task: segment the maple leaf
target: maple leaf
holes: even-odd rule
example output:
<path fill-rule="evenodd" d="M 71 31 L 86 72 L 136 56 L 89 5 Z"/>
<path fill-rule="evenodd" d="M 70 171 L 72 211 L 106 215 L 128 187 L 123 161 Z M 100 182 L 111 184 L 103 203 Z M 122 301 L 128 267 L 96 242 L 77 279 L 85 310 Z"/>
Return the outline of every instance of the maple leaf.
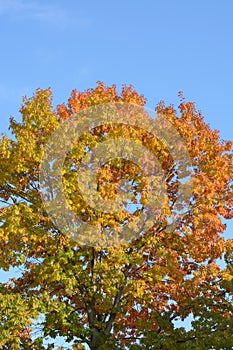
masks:
<path fill-rule="evenodd" d="M 0 174 L 1 223 L 0 228 L 0 267 L 6 271 L 13 267 L 19 267 L 22 271 L 21 276 L 0 285 L 0 348 L 5 349 L 51 349 L 55 347 L 52 339 L 49 346 L 42 341 L 46 336 L 55 339 L 61 336 L 75 349 L 81 349 L 88 345 L 91 350 L 106 349 L 212 349 L 229 349 L 233 347 L 232 338 L 232 242 L 221 237 L 226 228 L 224 219 L 231 219 L 233 215 L 233 193 L 232 189 L 233 167 L 232 142 L 221 140 L 217 131 L 211 130 L 193 104 L 182 97 L 178 114 L 172 106 L 165 106 L 162 102 L 156 107 L 157 119 L 153 122 L 156 127 L 157 135 L 138 124 L 142 115 L 145 126 L 151 125 L 144 110 L 146 100 L 131 87 L 123 86 L 121 93 L 117 92 L 115 85 L 108 87 L 99 81 L 96 87 L 83 92 L 73 90 L 67 104 L 60 104 L 55 110 L 52 105 L 52 91 L 38 89 L 31 98 L 25 98 L 21 110 L 22 121 L 10 120 L 10 127 L 13 137 L 3 136 L 0 141 L 1 169 Z M 47 191 L 41 190 L 40 175 L 42 159 L 52 135 L 62 126 L 68 125 L 71 131 L 76 129 L 73 114 L 77 113 L 79 122 L 85 124 L 89 107 L 93 112 L 101 110 L 107 122 L 89 130 L 74 140 L 71 148 L 66 152 L 60 176 L 68 206 L 86 225 L 86 230 L 76 239 L 59 228 L 56 222 L 56 210 L 62 211 L 62 194 L 58 190 L 56 170 L 59 166 L 61 152 L 52 161 L 44 162 L 44 172 L 53 171 L 53 178 L 46 182 Z M 95 159 L 93 151 L 100 143 L 108 145 L 106 155 L 116 155 L 113 140 L 120 137 L 126 155 L 130 155 L 138 149 L 143 149 L 139 158 L 144 160 L 143 167 L 126 157 L 112 156 L 100 166 L 97 172 L 95 192 L 89 190 L 91 186 L 92 164 L 82 180 L 88 191 L 82 194 L 78 173 L 84 158 L 87 163 Z M 106 110 L 111 114 L 127 111 L 128 124 L 119 118 L 119 123 L 111 123 Z M 194 319 L 191 331 L 174 325 L 176 320 L 184 320 L 191 315 Z M 90 204 L 99 202 L 113 209 L 123 204 L 123 210 L 98 210 Z M 225 254 L 227 266 L 222 272 L 216 261 Z M 50 216 L 45 207 L 45 201 L 54 201 L 54 211 Z M 64 148 L 69 140 L 61 135 L 58 143 Z M 183 156 L 183 143 L 193 169 Z M 115 245 L 113 231 L 119 234 L 119 244 Z M 155 170 L 146 177 L 143 171 L 151 168 Z M 150 182 L 157 190 L 150 196 Z M 77 228 L 77 224 L 73 216 L 70 225 Z M 144 225 L 139 227 L 140 217 L 144 217 Z M 83 244 L 87 237 L 92 244 Z M 173 217 L 180 219 L 171 223 Z M 33 330 L 40 329 L 39 335 Z M 103 245 L 97 244 L 102 239 Z"/>

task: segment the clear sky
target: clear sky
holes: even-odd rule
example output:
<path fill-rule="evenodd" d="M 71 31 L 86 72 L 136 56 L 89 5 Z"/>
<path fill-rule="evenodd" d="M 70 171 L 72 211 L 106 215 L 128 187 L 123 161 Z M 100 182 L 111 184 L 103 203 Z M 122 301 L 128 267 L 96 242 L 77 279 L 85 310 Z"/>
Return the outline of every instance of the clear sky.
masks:
<path fill-rule="evenodd" d="M 213 128 L 220 129 L 222 137 L 230 139 L 233 135 L 233 111 L 231 107 L 233 92 L 233 0 L 216 1 L 208 0 L 124 0 L 112 1 L 102 0 L 96 1 L 64 0 L 0 0 L 0 61 L 0 113 L 1 131 L 6 131 L 9 115 L 16 115 L 23 95 L 32 95 L 36 88 L 52 87 L 54 95 L 54 104 L 65 102 L 73 88 L 80 90 L 95 86 L 97 79 L 109 84 L 116 83 L 119 89 L 123 83 L 133 84 L 138 91 L 148 98 L 148 107 L 153 108 L 162 98 L 167 103 L 178 104 L 177 92 L 182 90 L 187 99 L 195 102 Z"/>
<path fill-rule="evenodd" d="M 115 1 L 103 0 L 76 0 L 0 0 L 0 132 L 7 132 L 9 115 L 19 118 L 18 111 L 23 95 L 31 96 L 36 88 L 52 88 L 54 96 L 54 104 L 65 102 L 73 89 L 83 90 L 95 86 L 97 80 L 104 81 L 107 85 L 115 83 L 120 90 L 122 84 L 133 84 L 137 91 L 144 94 L 148 101 L 147 106 L 152 109 L 161 99 L 168 103 L 174 103 L 176 107 L 179 102 L 177 95 L 178 91 L 183 91 L 187 100 L 194 101 L 211 127 L 220 130 L 222 138 L 233 139 L 233 110 L 231 106 L 233 99 L 233 0 L 119 0 Z M 233 225 L 229 225 L 227 236 L 233 238 Z"/>

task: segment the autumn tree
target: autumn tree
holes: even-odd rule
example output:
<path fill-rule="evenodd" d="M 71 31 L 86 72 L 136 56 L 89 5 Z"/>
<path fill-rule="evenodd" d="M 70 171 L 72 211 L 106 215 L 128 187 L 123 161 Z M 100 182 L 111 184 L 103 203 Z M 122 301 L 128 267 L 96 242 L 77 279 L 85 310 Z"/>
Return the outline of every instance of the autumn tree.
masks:
<path fill-rule="evenodd" d="M 92 350 L 107 349 L 233 349 L 233 313 L 232 298 L 233 289 L 232 256 L 232 241 L 224 239 L 225 221 L 233 217 L 233 163 L 232 142 L 221 140 L 218 131 L 210 129 L 192 103 L 185 101 L 181 93 L 178 113 L 173 106 L 165 106 L 161 101 L 156 108 L 157 118 L 149 121 L 157 127 L 158 135 L 136 123 L 142 115 L 146 127 L 148 114 L 145 108 L 146 100 L 131 87 L 124 86 L 119 94 L 114 86 L 108 87 L 99 82 L 95 88 L 83 92 L 73 91 L 67 105 L 62 104 L 53 109 L 51 89 L 37 90 L 33 97 L 24 99 L 20 112 L 23 120 L 10 119 L 10 130 L 13 137 L 2 136 L 0 146 L 1 157 L 0 180 L 1 215 L 0 234 L 0 267 L 6 271 L 12 268 L 21 268 L 21 276 L 0 284 L 0 349 L 54 349 L 57 336 L 65 338 L 69 348 L 82 349 L 83 344 Z M 77 175 L 84 158 L 92 160 L 92 152 L 98 144 L 110 144 L 116 139 L 120 139 L 128 155 L 134 153 L 137 145 L 151 154 L 141 166 L 128 157 L 111 156 L 99 169 L 96 176 L 96 190 L 101 201 L 117 202 L 118 194 L 125 195 L 126 201 L 123 210 L 96 210 L 91 204 L 91 199 L 79 189 Z M 106 124 L 94 126 L 77 138 L 73 138 L 72 147 L 66 151 L 60 176 L 69 208 L 86 226 L 82 230 L 64 214 L 55 169 L 62 151 L 66 146 L 67 139 L 61 133 L 59 141 L 51 141 L 51 136 L 64 124 L 76 131 L 76 121 L 86 123 L 90 108 L 92 113 L 105 112 Z M 45 159 L 44 155 L 53 142 L 61 145 L 60 152 L 52 152 L 54 159 Z M 177 321 L 185 321 L 192 314 L 193 322 L 190 330 L 178 326 Z M 147 178 L 143 173 L 153 157 L 158 160 Z M 112 123 L 111 114 L 123 112 L 124 116 L 116 122 Z M 148 179 L 153 181 L 157 191 L 150 196 Z M 223 257 L 226 261 L 226 267 L 221 269 L 217 260 Z M 64 218 L 68 226 L 59 224 Z M 139 218 L 143 220 L 143 225 L 138 226 Z M 183 143 L 188 155 L 184 157 Z M 54 204 L 49 209 L 46 201 Z M 46 171 L 54 176 L 46 177 Z M 50 338 L 50 344 L 43 341 Z M 163 139 L 158 136 L 163 132 Z"/>

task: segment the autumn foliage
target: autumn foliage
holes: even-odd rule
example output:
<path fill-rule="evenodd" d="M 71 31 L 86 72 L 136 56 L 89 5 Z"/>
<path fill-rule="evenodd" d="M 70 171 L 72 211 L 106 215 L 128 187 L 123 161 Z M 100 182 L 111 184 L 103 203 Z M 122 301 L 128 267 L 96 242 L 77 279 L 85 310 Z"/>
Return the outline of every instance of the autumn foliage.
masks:
<path fill-rule="evenodd" d="M 3 135 L 0 142 L 1 165 L 0 172 L 1 223 L 0 228 L 0 268 L 6 271 L 13 267 L 21 269 L 21 276 L 0 284 L 0 349 L 49 349 L 58 348 L 56 341 L 57 336 L 64 337 L 70 348 L 82 349 L 82 343 L 92 350 L 103 349 L 192 349 L 198 350 L 211 349 L 233 349 L 233 308 L 232 304 L 233 278 L 232 240 L 225 240 L 226 220 L 233 218 L 233 142 L 220 139 L 219 132 L 210 128 L 192 102 L 186 102 L 181 94 L 178 112 L 171 106 L 165 106 L 162 102 L 157 105 L 156 112 L 168 120 L 184 139 L 192 164 L 192 192 L 184 212 L 172 229 L 169 225 L 169 216 L 174 207 L 178 194 L 177 170 L 166 146 L 157 139 L 141 130 L 121 124 L 93 130 L 76 142 L 64 165 L 64 185 L 71 208 L 86 221 L 94 221 L 102 227 L 123 226 L 124 222 L 131 219 L 130 213 L 111 215 L 94 213 L 78 191 L 73 169 L 79 166 L 83 155 L 95 144 L 105 139 L 122 135 L 126 138 L 136 139 L 157 155 L 160 164 L 166 175 L 165 179 L 168 199 L 162 208 L 154 210 L 154 221 L 149 230 L 144 230 L 134 239 L 118 246 L 85 245 L 60 231 L 45 210 L 39 186 L 39 173 L 43 151 L 50 136 L 62 123 L 74 114 L 96 105 L 111 103 L 126 103 L 143 107 L 146 103 L 145 98 L 137 93 L 132 86 L 124 86 L 119 94 L 114 86 L 108 87 L 99 82 L 95 88 L 83 92 L 73 91 L 67 105 L 62 104 L 53 109 L 51 89 L 37 90 L 33 97 L 24 99 L 20 112 L 22 121 L 10 120 L 11 138 Z M 126 160 L 113 160 L 99 172 L 99 190 L 103 198 L 115 197 L 117 182 L 123 178 L 133 183 L 131 201 L 141 212 L 147 199 L 145 182 L 139 168 Z M 193 319 L 192 329 L 186 329 L 177 322 L 186 320 L 191 314 Z M 217 258 L 226 258 L 226 268 L 220 268 Z"/>

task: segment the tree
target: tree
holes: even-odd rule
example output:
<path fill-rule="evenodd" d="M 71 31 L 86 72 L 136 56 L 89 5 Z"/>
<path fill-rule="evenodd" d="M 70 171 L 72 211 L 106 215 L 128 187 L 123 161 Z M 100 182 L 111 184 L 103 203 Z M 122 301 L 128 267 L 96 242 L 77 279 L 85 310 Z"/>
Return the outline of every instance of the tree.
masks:
<path fill-rule="evenodd" d="M 57 346 L 51 342 L 48 346 L 42 341 L 46 336 L 53 340 L 62 335 L 72 348 L 80 349 L 84 344 L 92 350 L 103 349 L 232 349 L 233 310 L 232 305 L 233 280 L 232 269 L 232 241 L 222 238 L 226 225 L 223 220 L 233 218 L 233 163 L 232 142 L 220 140 L 218 131 L 212 130 L 204 121 L 201 113 L 196 111 L 193 103 L 185 101 L 182 95 L 178 114 L 172 106 L 165 106 L 162 102 L 155 108 L 161 121 L 168 121 L 177 132 L 174 145 L 179 150 L 180 145 L 177 134 L 184 140 L 192 165 L 173 158 L 171 146 L 151 133 L 136 126 L 135 121 L 144 110 L 146 100 L 131 87 L 123 86 L 121 93 L 117 93 L 115 86 L 107 87 L 100 81 L 95 88 L 83 92 L 73 91 L 67 105 L 62 104 L 53 110 L 51 89 L 37 90 L 33 97 L 24 99 L 21 109 L 22 122 L 10 118 L 10 128 L 13 137 L 2 136 L 0 146 L 1 158 L 0 181 L 1 214 L 0 237 L 0 267 L 6 271 L 13 267 L 21 267 L 21 276 L 0 284 L 0 302 L 2 313 L 0 317 L 0 348 L 5 349 L 51 349 Z M 66 152 L 62 175 L 63 186 L 67 202 L 74 213 L 95 230 L 102 233 L 110 243 L 113 230 L 121 235 L 126 222 L 132 233 L 137 231 L 136 235 L 118 245 L 94 242 L 89 244 L 61 229 L 52 216 L 46 210 L 44 193 L 41 189 L 40 174 L 43 155 L 52 134 L 76 113 L 85 124 L 88 108 L 104 108 L 110 104 L 120 110 L 124 104 L 132 120 L 131 126 L 122 122 L 96 126 L 73 141 L 72 149 Z M 145 210 L 146 204 L 149 200 L 148 185 L 142 170 L 137 164 L 125 158 L 113 157 L 100 168 L 97 175 L 97 191 L 104 200 L 115 200 L 118 193 L 117 184 L 122 181 L 121 194 L 129 187 L 131 192 L 124 210 L 110 213 L 93 209 L 78 188 L 76 175 L 84 156 L 88 156 L 98 143 L 122 136 L 128 140 L 137 141 L 158 158 L 158 165 L 162 170 L 166 193 Z M 191 330 L 176 326 L 176 320 L 184 320 L 193 314 L 193 324 Z M 137 220 L 144 211 L 148 225 L 138 231 Z M 189 189 L 192 184 L 187 203 L 180 194 L 180 188 Z M 220 269 L 217 260 L 225 255 L 227 265 L 225 269 Z M 44 162 L 44 168 L 53 168 L 60 155 L 59 151 L 54 162 Z M 56 191 L 56 181 L 50 192 L 46 191 L 48 198 Z M 151 174 L 154 184 L 161 185 L 161 179 L 157 182 L 155 174 Z M 180 218 L 171 224 L 172 213 Z M 59 196 L 55 202 L 58 211 Z M 185 188 L 185 180 L 190 186 Z"/>

